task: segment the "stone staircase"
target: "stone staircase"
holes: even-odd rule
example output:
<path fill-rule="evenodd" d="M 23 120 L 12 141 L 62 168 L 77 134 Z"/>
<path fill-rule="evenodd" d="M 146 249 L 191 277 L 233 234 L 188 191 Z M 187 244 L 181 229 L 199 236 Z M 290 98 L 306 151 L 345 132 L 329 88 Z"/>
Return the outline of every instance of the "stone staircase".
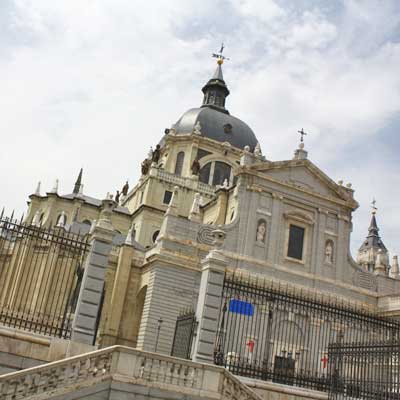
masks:
<path fill-rule="evenodd" d="M 143 399 L 182 399 L 261 400 L 261 397 L 250 389 L 224 368 L 203 364 L 120 346 L 114 346 L 108 348 L 0 376 L 0 400 L 36 399 L 61 399 L 65 400 L 74 399 L 128 399 L 139 397 Z"/>

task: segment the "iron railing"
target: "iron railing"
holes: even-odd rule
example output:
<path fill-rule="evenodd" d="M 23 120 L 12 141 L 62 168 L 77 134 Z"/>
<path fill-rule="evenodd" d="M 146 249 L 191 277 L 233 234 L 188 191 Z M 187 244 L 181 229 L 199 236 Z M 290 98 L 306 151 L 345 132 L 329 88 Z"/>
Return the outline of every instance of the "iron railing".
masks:
<path fill-rule="evenodd" d="M 400 400 L 400 340 L 389 342 L 349 343 L 344 344 L 340 342 L 329 345 L 329 350 L 328 354 L 329 362 L 329 374 L 331 378 L 329 394 L 329 399 L 335 400 L 340 399 L 391 400 Z"/>
<path fill-rule="evenodd" d="M 48 228 L 36 227 L 15 219 L 5 217 L 2 212 L 0 219 L 0 324 L 16 328 L 33 331 L 37 333 L 65 338 L 70 338 L 72 315 L 75 309 L 83 273 L 83 262 L 88 249 L 87 240 L 78 234 L 71 233 L 60 227 Z"/>
<path fill-rule="evenodd" d="M 197 323 L 194 311 L 184 312 L 178 316 L 176 323 L 175 331 L 171 353 L 171 356 L 177 357 L 185 359 L 191 359 L 191 351 Z"/>
<path fill-rule="evenodd" d="M 224 280 L 222 301 L 219 314 L 219 325 L 215 347 L 215 364 L 224 366 L 234 374 L 322 391 L 329 391 L 330 379 L 327 373 L 328 367 L 328 345 L 341 337 L 348 341 L 359 341 L 393 339 L 400 337 L 400 323 L 391 319 L 380 317 L 372 311 L 332 297 L 327 298 L 315 292 L 297 289 L 289 286 L 280 286 L 273 282 L 261 278 L 257 280 L 243 275 L 227 272 Z"/>

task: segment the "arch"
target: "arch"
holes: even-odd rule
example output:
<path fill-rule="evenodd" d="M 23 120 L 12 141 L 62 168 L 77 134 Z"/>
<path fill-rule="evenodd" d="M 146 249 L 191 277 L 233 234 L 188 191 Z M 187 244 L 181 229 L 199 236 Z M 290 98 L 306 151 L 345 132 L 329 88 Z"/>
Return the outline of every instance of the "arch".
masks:
<path fill-rule="evenodd" d="M 224 162 L 220 161 L 216 161 L 214 171 L 212 185 L 222 185 L 224 182 L 226 178 L 229 184 L 230 181 L 231 173 L 231 166 L 228 164 Z"/>
<path fill-rule="evenodd" d="M 181 151 L 177 154 L 175 168 L 175 172 L 173 172 L 177 175 L 181 175 L 182 174 L 183 166 L 185 155 L 184 151 Z"/>
<path fill-rule="evenodd" d="M 82 224 L 88 225 L 90 227 L 92 225 L 92 221 L 88 219 L 86 219 L 82 221 Z"/>
<path fill-rule="evenodd" d="M 55 226 L 58 226 L 61 222 L 62 226 L 65 226 L 67 222 L 68 216 L 63 210 L 57 217 L 56 220 Z"/>

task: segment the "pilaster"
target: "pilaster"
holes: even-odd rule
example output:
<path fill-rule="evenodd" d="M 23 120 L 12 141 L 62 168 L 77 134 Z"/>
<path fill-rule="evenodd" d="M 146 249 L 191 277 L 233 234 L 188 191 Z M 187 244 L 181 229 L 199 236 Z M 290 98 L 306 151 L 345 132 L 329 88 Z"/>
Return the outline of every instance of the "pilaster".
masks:
<path fill-rule="evenodd" d="M 221 251 L 217 250 L 213 250 L 209 254 L 202 262 L 202 271 L 199 296 L 196 313 L 196 317 L 199 323 L 193 351 L 193 360 L 199 362 L 209 363 L 214 364 L 214 357 L 215 341 L 217 336 L 219 315 L 220 306 L 221 306 L 225 270 L 227 266 L 227 262 Z"/>
<path fill-rule="evenodd" d="M 112 210 L 117 205 L 114 201 L 110 199 L 103 200 L 103 208 L 98 222 L 94 227 L 91 233 L 90 244 L 90 250 L 87 259 L 80 292 L 77 304 L 76 313 L 73 322 L 71 339 L 74 341 L 89 344 L 93 344 L 95 340 L 96 330 L 96 323 L 100 309 L 106 269 L 108 265 L 108 259 L 112 247 L 113 229 L 110 221 L 110 217 Z"/>
<path fill-rule="evenodd" d="M 272 264 L 279 263 L 279 256 L 276 252 L 280 249 L 279 245 L 280 231 L 282 223 L 281 222 L 281 207 L 282 197 L 276 194 L 277 193 L 272 193 L 271 228 L 269 234 L 270 238 L 269 242 L 268 255 L 268 261 Z"/>
<path fill-rule="evenodd" d="M 105 347 L 116 344 L 119 336 L 119 329 L 125 300 L 130 276 L 131 266 L 134 249 L 132 245 L 124 244 L 120 249 L 116 273 L 112 290 L 110 311 L 102 337 L 101 342 L 101 347 Z"/>

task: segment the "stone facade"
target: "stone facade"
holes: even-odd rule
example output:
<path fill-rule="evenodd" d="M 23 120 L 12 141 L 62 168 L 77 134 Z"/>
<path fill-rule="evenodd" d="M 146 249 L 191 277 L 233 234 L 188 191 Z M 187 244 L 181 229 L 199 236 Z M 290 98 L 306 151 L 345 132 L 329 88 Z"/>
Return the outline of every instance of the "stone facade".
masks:
<path fill-rule="evenodd" d="M 351 185 L 337 184 L 310 161 L 302 143 L 292 160 L 271 162 L 262 156 L 260 146 L 251 153 L 249 145 L 239 149 L 230 143 L 230 132 L 226 133 L 226 142 L 221 142 L 198 128 L 185 132 L 177 132 L 174 127 L 162 139 L 156 155 L 153 151 L 145 161 L 146 166 L 138 183 L 118 200 L 108 215 L 112 241 L 104 277 L 106 293 L 98 340 L 99 345 L 126 344 L 149 350 L 153 349 L 158 318 L 163 318 L 160 352 L 170 353 L 175 320 L 182 307 L 196 308 L 200 282 L 202 261 L 213 247 L 212 231 L 219 227 L 226 233 L 226 239 L 222 250 L 228 266 L 271 277 L 278 281 L 294 283 L 369 304 L 377 308 L 379 296 L 393 295 L 400 290 L 400 282 L 397 275 L 377 274 L 358 265 L 352 258 L 349 245 L 352 228 L 352 214 L 358 207 Z M 89 228 L 89 224 L 101 220 L 105 203 L 83 194 L 81 173 L 71 195 L 59 195 L 56 188 L 42 197 L 39 192 L 31 195 L 27 221 L 32 221 L 39 216 L 43 225 L 57 222 L 61 215 L 65 216 L 66 229 Z M 304 234 L 301 258 L 293 258 L 288 255 L 291 225 L 300 228 Z M 213 185 L 214 175 L 221 174 L 218 169 L 222 164 L 230 168 L 227 178 L 218 185 Z M 209 174 L 204 178 L 204 167 Z M 198 161 L 197 169 L 192 166 Z"/>
<path fill-rule="evenodd" d="M 352 229 L 352 214 L 358 207 L 352 186 L 334 182 L 309 159 L 302 142 L 293 159 L 275 162 L 268 161 L 261 153 L 261 146 L 243 142 L 247 137 L 235 138 L 236 126 L 220 125 L 219 113 L 226 115 L 226 110 L 217 110 L 206 104 L 215 114 L 215 128 L 218 134 L 209 134 L 205 122 L 193 121 L 194 129 L 177 131 L 173 126 L 142 164 L 142 176 L 136 185 L 114 201 L 110 194 L 102 201 L 83 194 L 81 173 L 72 194 L 60 195 L 57 188 L 42 196 L 39 190 L 31 195 L 26 223 L 45 226 L 60 223 L 63 230 L 79 230 L 90 237 L 91 249 L 88 255 L 73 327 L 72 341 L 96 346 L 125 345 L 142 350 L 170 354 L 177 317 L 183 308 L 195 310 L 201 324 L 194 345 L 195 360 L 211 363 L 216 330 L 218 293 L 225 268 L 239 269 L 284 283 L 293 283 L 300 287 L 311 288 L 322 295 L 331 294 L 352 302 L 360 302 L 394 316 L 400 315 L 398 296 L 400 285 L 398 273 L 369 271 L 355 262 L 350 253 L 350 236 Z M 99 313 L 101 292 L 105 293 L 98 333 L 94 329 L 94 322 Z M 216 251 L 216 231 L 222 232 L 224 240 Z M 237 126 L 252 138 L 243 125 Z M 222 70 L 215 79 L 222 79 Z M 112 367 L 109 362 L 106 372 Z"/>

